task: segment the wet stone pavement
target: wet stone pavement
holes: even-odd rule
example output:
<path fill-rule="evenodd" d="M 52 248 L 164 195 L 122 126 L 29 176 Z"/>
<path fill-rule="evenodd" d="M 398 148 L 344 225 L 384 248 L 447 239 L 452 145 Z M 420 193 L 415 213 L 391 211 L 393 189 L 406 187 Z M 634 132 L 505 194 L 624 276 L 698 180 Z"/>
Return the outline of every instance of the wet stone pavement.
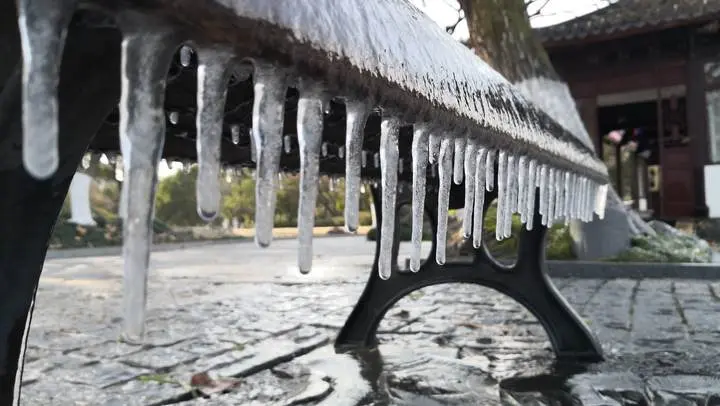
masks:
<path fill-rule="evenodd" d="M 295 241 L 276 241 L 269 250 L 259 250 L 249 243 L 221 244 L 153 254 L 146 343 L 141 346 L 119 342 L 121 298 L 121 262 L 117 256 L 56 259 L 47 261 L 38 296 L 29 339 L 22 392 L 22 405 L 372 405 L 720 405 L 720 281 L 653 279 L 634 280 L 556 279 L 556 284 L 600 338 L 609 360 L 601 364 L 586 366 L 555 364 L 544 331 L 530 314 L 513 301 L 487 288 L 461 284 L 436 286 L 414 292 L 392 308 L 380 326 L 380 350 L 359 354 L 335 355 L 331 344 L 363 288 L 373 247 L 360 238 L 316 239 L 316 271 L 307 278 L 294 273 Z M 205 389 L 202 397 L 191 385 L 191 377 L 201 372 L 233 384 L 227 391 Z"/>

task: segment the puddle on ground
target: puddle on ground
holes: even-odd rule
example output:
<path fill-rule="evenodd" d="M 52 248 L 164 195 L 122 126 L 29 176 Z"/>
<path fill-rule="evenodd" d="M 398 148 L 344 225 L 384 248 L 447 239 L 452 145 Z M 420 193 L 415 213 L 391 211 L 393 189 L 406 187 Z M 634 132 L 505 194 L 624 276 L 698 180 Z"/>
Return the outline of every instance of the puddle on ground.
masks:
<path fill-rule="evenodd" d="M 400 343 L 381 344 L 379 349 L 345 354 L 335 354 L 330 346 L 297 360 L 316 373 L 325 376 L 334 388 L 328 397 L 306 404 L 321 405 L 373 406 L 499 405 L 567 406 L 584 405 L 600 406 L 631 405 L 720 406 L 720 377 L 672 373 L 674 369 L 661 360 L 681 361 L 682 354 L 662 353 L 647 353 L 613 357 L 604 363 L 589 365 L 558 363 L 548 351 L 517 351 L 513 353 L 495 353 L 494 361 L 483 360 L 479 357 L 457 358 L 458 349 L 437 347 L 418 348 L 416 338 L 414 348 Z M 718 374 L 718 363 L 705 359 Z M 647 368 L 637 368 L 644 358 Z M 648 375 L 653 369 L 663 375 Z"/>

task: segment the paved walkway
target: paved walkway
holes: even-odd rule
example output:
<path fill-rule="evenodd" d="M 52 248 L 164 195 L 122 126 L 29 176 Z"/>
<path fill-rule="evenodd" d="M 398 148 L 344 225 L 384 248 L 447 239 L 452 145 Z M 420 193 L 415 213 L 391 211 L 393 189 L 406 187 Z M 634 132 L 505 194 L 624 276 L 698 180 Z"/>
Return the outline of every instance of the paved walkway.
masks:
<path fill-rule="evenodd" d="M 706 401 L 715 393 L 720 400 L 720 387 L 710 378 L 657 378 L 662 375 L 682 374 L 713 375 L 720 369 L 720 282 L 673 280 L 630 280 L 558 279 L 556 284 L 597 333 L 610 358 L 607 362 L 575 376 L 562 388 L 574 366 L 554 366 L 545 334 L 529 313 L 510 300 L 490 290 L 468 285 L 450 285 L 428 288 L 413 293 L 392 309 L 380 327 L 381 351 L 354 356 L 333 354 L 332 340 L 363 288 L 374 246 L 361 238 L 347 237 L 315 240 L 315 268 L 308 277 L 295 272 L 296 242 L 280 240 L 264 251 L 249 243 L 224 244 L 153 253 L 147 344 L 141 347 L 117 342 L 120 325 L 121 260 L 112 256 L 48 260 L 41 282 L 29 340 L 22 398 L 24 405 L 149 405 L 153 404 L 210 405 L 387 405 L 502 404 L 532 404 L 567 390 L 585 404 L 621 405 L 627 399 L 653 395 L 655 404 L 678 396 Z M 241 377 L 229 393 L 193 399 L 190 384 L 192 375 L 205 371 L 213 378 Z M 677 395 L 677 385 L 684 385 L 685 394 Z"/>

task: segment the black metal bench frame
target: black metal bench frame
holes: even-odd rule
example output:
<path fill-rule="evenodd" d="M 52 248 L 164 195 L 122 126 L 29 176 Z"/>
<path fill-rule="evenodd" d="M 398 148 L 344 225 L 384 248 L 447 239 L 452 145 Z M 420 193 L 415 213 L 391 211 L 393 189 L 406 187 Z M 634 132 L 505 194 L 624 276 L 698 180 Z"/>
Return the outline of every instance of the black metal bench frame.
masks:
<path fill-rule="evenodd" d="M 544 328 L 558 361 L 583 362 L 597 362 L 603 360 L 602 348 L 595 336 L 556 288 L 546 272 L 545 255 L 545 243 L 546 227 L 542 226 L 540 214 L 536 213 L 531 231 L 524 228 L 519 236 L 517 259 L 514 265 L 506 266 L 499 263 L 482 247 L 475 249 L 472 263 L 447 263 L 441 266 L 436 263 L 435 258 L 437 219 L 437 199 L 427 198 L 425 211 L 433 230 L 432 251 L 417 273 L 406 270 L 396 270 L 388 280 L 379 279 L 378 269 L 380 230 L 378 226 L 377 242 L 374 263 L 366 286 L 335 342 L 336 352 L 346 352 L 377 347 L 376 331 L 386 312 L 396 303 L 411 292 L 428 286 L 447 283 L 471 283 L 491 288 L 512 298 L 533 314 Z M 376 209 L 378 225 L 381 221 L 381 193 L 373 187 L 373 203 Z M 486 205 L 495 198 L 495 192 L 486 192 Z M 398 255 L 399 240 L 395 238 L 394 258 Z"/>

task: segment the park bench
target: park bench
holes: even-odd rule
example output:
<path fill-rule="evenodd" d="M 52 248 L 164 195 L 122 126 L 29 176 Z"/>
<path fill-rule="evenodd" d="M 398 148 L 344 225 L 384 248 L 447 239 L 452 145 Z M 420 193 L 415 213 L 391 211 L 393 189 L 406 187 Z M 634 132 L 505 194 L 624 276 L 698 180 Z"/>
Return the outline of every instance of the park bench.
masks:
<path fill-rule="evenodd" d="M 378 182 L 372 189 L 379 225 L 374 265 L 365 289 L 336 340 L 338 352 L 374 346 L 377 324 L 396 301 L 414 290 L 438 283 L 463 282 L 488 286 L 515 298 L 542 322 L 557 357 L 594 361 L 602 359 L 601 348 L 587 327 L 553 286 L 545 272 L 543 243 L 546 224 L 570 218 L 588 221 L 603 213 L 608 172 L 586 145 L 520 95 L 506 80 L 404 0 L 310 1 L 220 0 L 18 0 L 21 38 L 0 20 L 0 42 L 12 60 L 19 60 L 21 42 L 24 62 L 0 68 L 0 145 L 2 149 L 0 263 L 0 404 L 12 399 L 48 238 L 76 168 L 86 148 L 115 155 L 122 150 L 127 173 L 124 181 L 125 338 L 142 340 L 156 168 L 159 158 L 199 161 L 198 212 L 209 220 L 218 213 L 218 175 L 221 167 L 257 167 L 256 243 L 263 247 L 271 243 L 275 184 L 279 172 L 301 173 L 298 266 L 303 273 L 311 268 L 313 215 L 319 174 L 346 177 L 346 227 L 356 229 L 360 182 Z M 509 237 L 511 213 L 518 212 L 527 225 L 520 234 L 517 264 L 507 267 L 495 261 L 481 246 L 483 208 L 498 198 L 497 238 Z M 394 237 L 398 183 L 412 189 L 414 251 L 410 271 L 397 271 L 394 266 L 398 240 Z M 445 237 L 448 209 L 466 207 L 464 232 L 477 243 L 473 264 L 445 263 Z M 431 220 L 435 237 L 431 255 L 422 263 L 419 248 L 423 216 Z M 0 19 L 15 16 L 15 0 L 0 0 Z"/>

